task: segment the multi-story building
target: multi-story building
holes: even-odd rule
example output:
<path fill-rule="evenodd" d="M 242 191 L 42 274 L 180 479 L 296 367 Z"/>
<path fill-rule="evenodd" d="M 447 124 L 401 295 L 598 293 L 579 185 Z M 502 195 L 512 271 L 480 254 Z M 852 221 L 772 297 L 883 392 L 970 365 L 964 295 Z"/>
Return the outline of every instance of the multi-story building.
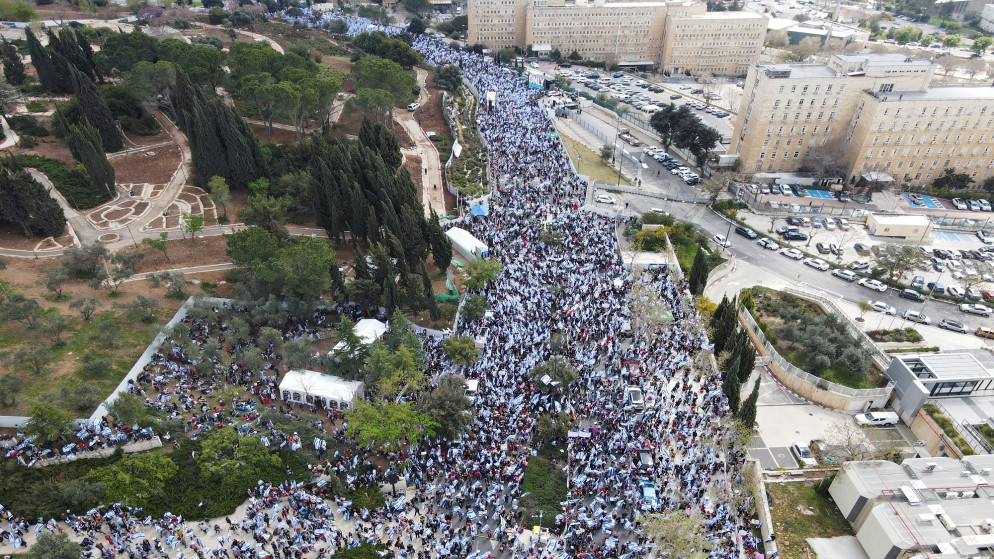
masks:
<path fill-rule="evenodd" d="M 738 11 L 734 12 L 714 12 L 684 16 L 668 15 L 662 43 L 662 54 L 659 67 L 663 72 L 680 73 L 706 71 L 716 75 L 745 75 L 750 65 L 755 63 L 762 51 L 768 20 L 767 16 L 753 12 Z"/>
<path fill-rule="evenodd" d="M 625 66 L 658 66 L 667 15 L 677 14 L 706 13 L 705 4 L 686 2 L 682 0 L 662 1 L 606 2 L 599 0 L 589 3 L 584 0 L 532 0 L 526 8 L 524 45 L 532 45 L 532 49 L 550 51 L 558 48 L 564 57 L 575 51 L 584 59 L 600 61 Z"/>
<path fill-rule="evenodd" d="M 682 0 L 645 0 L 623 1 L 591 0 L 470 0 L 468 4 L 468 42 L 496 49 L 512 46 L 523 48 L 530 46 L 537 52 L 560 51 L 564 57 L 576 51 L 583 59 L 605 62 L 614 65 L 662 68 L 667 64 L 682 71 L 705 68 L 716 74 L 742 74 L 758 58 L 765 35 L 766 16 L 746 12 L 725 12 L 708 14 L 704 3 Z"/>
<path fill-rule="evenodd" d="M 994 32 L 994 4 L 986 4 L 982 9 L 980 17 L 981 18 L 978 24 L 984 31 L 990 32 Z"/>
<path fill-rule="evenodd" d="M 812 149 L 845 142 L 864 91 L 925 91 L 934 71 L 932 61 L 910 58 L 902 54 L 885 54 L 834 55 L 827 64 L 787 64 L 761 65 L 750 68 L 744 86 L 744 96 L 735 124 L 729 152 L 739 155 L 741 172 L 794 172 L 799 170 L 808 152 Z"/>

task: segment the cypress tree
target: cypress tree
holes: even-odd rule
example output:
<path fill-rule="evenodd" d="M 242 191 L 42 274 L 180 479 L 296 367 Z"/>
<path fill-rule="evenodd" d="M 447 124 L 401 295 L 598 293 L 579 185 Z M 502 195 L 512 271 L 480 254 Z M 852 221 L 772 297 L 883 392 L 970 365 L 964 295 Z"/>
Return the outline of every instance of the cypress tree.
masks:
<path fill-rule="evenodd" d="M 69 131 L 65 139 L 66 143 L 75 159 L 82 163 L 94 185 L 99 188 L 103 188 L 109 192 L 113 191 L 115 187 L 115 172 L 108 160 L 104 151 L 98 131 L 85 119 L 81 125 L 69 125 Z"/>
<path fill-rule="evenodd" d="M 69 73 L 74 93 L 77 97 L 79 108 L 83 116 L 99 133 L 103 149 L 107 152 L 115 152 L 123 149 L 123 140 L 112 113 L 104 100 L 99 94 L 94 84 L 76 69 L 69 67 Z"/>
<path fill-rule="evenodd" d="M 729 407 L 733 413 L 737 412 L 739 408 L 741 386 L 737 372 L 738 363 L 738 357 L 736 356 L 731 359 L 733 367 L 729 367 L 729 371 L 723 372 L 723 379 L 722 388 L 723 394 L 728 398 Z"/>
<path fill-rule="evenodd" d="M 13 44 L 5 43 L 2 49 L 3 61 L 3 70 L 4 76 L 8 83 L 14 86 L 22 85 L 26 77 L 25 68 L 17 49 Z"/>
<path fill-rule="evenodd" d="M 429 229 L 430 233 L 428 239 L 431 246 L 431 251 L 435 264 L 441 272 L 445 272 L 450 264 L 453 256 L 451 240 L 445 234 L 440 225 L 438 217 L 433 208 L 430 210 Z"/>
<path fill-rule="evenodd" d="M 391 170 L 397 169 L 401 165 L 403 158 L 396 135 L 381 123 L 377 123 L 373 128 L 376 138 L 375 148 L 382 159 L 386 167 Z"/>
<path fill-rule="evenodd" d="M 757 412 L 757 404 L 759 395 L 760 383 L 761 379 L 757 377 L 753 390 L 743 403 L 738 412 L 737 417 L 742 424 L 751 429 L 755 423 Z"/>
<path fill-rule="evenodd" d="M 427 271 L 426 265 L 423 261 L 421 266 L 422 274 L 422 281 L 427 299 L 428 309 L 432 320 L 436 320 L 440 317 L 440 313 L 435 296 L 431 280 Z"/>
<path fill-rule="evenodd" d="M 358 137 L 359 143 L 364 146 L 371 149 L 376 149 L 377 145 L 375 132 L 371 123 L 368 118 L 364 116 L 360 125 Z"/>
<path fill-rule="evenodd" d="M 404 252 L 407 258 L 408 263 L 413 266 L 418 262 L 423 261 L 427 256 L 428 248 L 428 244 L 422 235 L 422 231 L 421 224 L 425 219 L 419 215 L 415 215 L 410 207 L 406 207 L 402 209 L 401 220 L 401 228 Z"/>
<path fill-rule="evenodd" d="M 747 343 L 743 345 L 740 351 L 740 362 L 739 377 L 741 382 L 746 382 L 754 369 L 756 360 L 756 355 L 754 347 L 750 341 L 747 341 Z"/>
<path fill-rule="evenodd" d="M 733 312 L 727 312 L 723 315 L 721 323 L 720 321 L 715 332 L 713 342 L 715 347 L 714 350 L 715 354 L 721 353 L 732 339 L 735 332 L 736 322 Z"/>
<path fill-rule="evenodd" d="M 344 295 L 347 291 L 345 283 L 337 262 L 333 261 L 330 267 L 330 274 L 333 286 L 341 293 Z"/>
<path fill-rule="evenodd" d="M 35 68 L 42 86 L 47 91 L 51 93 L 64 93 L 69 84 L 59 82 L 55 72 L 51 58 L 48 52 L 41 44 L 30 28 L 26 27 L 25 32 L 28 51 L 32 64 Z"/>
<path fill-rule="evenodd" d="M 351 235 L 353 253 L 356 266 L 355 267 L 355 277 L 358 279 L 370 279 L 371 276 L 369 268 L 364 256 L 357 242 L 355 235 Z"/>
<path fill-rule="evenodd" d="M 698 295 L 702 294 L 707 282 L 708 273 L 704 250 L 702 246 L 698 243 L 698 248 L 691 268 L 689 280 L 689 288 L 692 295 Z"/>
<path fill-rule="evenodd" d="M 730 303 L 727 297 L 727 294 L 724 294 L 716 309 L 712 315 L 710 323 L 711 328 L 716 328 L 719 325 L 724 314 L 728 310 Z"/>
<path fill-rule="evenodd" d="M 371 243 L 378 243 L 382 241 L 381 228 L 378 221 L 374 205 L 368 206 L 367 229 L 368 236 Z"/>

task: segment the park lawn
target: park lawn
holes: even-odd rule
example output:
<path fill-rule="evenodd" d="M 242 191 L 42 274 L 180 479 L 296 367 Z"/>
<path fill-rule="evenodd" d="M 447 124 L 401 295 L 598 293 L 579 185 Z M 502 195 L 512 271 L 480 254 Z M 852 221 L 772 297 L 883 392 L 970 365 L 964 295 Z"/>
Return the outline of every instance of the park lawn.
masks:
<path fill-rule="evenodd" d="M 682 244 L 673 243 L 671 238 L 671 243 L 677 258 L 678 263 L 685 274 L 689 275 L 691 269 L 698 250 L 698 244 L 694 243 L 680 243 Z M 722 263 L 724 260 L 717 252 L 709 252 L 706 257 L 707 267 L 709 272 Z"/>
<path fill-rule="evenodd" d="M 815 482 L 806 482 L 766 483 L 766 489 L 772 497 L 774 503 L 770 508 L 776 541 L 781 559 L 806 559 L 809 548 L 805 538 L 825 538 L 855 534 L 826 491 L 820 493 L 815 487 Z"/>
<path fill-rule="evenodd" d="M 593 180 L 608 183 L 617 184 L 619 179 L 618 173 L 600 159 L 599 155 L 578 141 L 563 135 L 559 135 L 579 174 L 588 176 Z M 622 177 L 620 183 L 626 185 L 631 184 Z"/>

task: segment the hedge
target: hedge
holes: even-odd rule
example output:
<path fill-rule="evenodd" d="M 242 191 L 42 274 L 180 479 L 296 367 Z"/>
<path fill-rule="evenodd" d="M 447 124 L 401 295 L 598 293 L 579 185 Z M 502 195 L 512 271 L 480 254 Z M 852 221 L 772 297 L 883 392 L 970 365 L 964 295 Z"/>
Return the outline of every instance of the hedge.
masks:
<path fill-rule="evenodd" d="M 15 162 L 24 167 L 37 168 L 45 174 L 70 205 L 77 209 L 88 209 L 99 205 L 112 199 L 112 192 L 98 190 L 93 184 L 85 170 L 80 166 L 71 169 L 61 162 L 53 159 L 35 155 L 22 155 L 14 156 Z"/>

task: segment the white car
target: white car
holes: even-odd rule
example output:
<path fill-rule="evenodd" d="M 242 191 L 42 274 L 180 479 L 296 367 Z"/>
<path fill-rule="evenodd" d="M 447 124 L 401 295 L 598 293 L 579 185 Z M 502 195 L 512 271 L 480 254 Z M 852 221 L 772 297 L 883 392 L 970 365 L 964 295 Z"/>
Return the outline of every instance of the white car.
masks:
<path fill-rule="evenodd" d="M 837 224 L 840 229 L 845 231 L 849 230 L 851 226 L 848 220 L 843 218 L 841 218 L 837 220 Z"/>
<path fill-rule="evenodd" d="M 412 112 L 417 110 L 420 108 L 420 104 L 415 102 L 416 103 L 412 103 L 407 106 L 407 110 Z"/>
<path fill-rule="evenodd" d="M 718 245 L 726 248 L 731 246 L 731 244 L 725 236 L 720 235 L 716 234 L 717 235 L 713 235 L 712 240 L 714 242 Z"/>
<path fill-rule="evenodd" d="M 962 304 L 958 307 L 960 311 L 965 313 L 974 314 L 986 317 L 990 317 L 992 314 L 992 309 L 982 304 Z"/>
<path fill-rule="evenodd" d="M 682 174 L 682 173 L 691 171 L 689 168 L 685 167 L 678 167 L 671 170 L 671 174 L 674 175 Z"/>
<path fill-rule="evenodd" d="M 835 230 L 836 228 L 836 222 L 834 218 L 829 217 L 824 220 L 824 225 L 827 230 Z"/>
<path fill-rule="evenodd" d="M 861 286 L 881 292 L 886 292 L 888 288 L 885 284 L 875 279 L 867 278 L 863 278 L 856 283 Z"/>
<path fill-rule="evenodd" d="M 852 270 L 863 270 L 869 268 L 870 264 L 868 260 L 862 259 L 858 259 L 860 260 L 856 260 L 849 265 Z"/>
<path fill-rule="evenodd" d="M 595 196 L 595 201 L 600 203 L 613 204 L 611 205 L 617 204 L 618 200 L 614 197 L 609 195 L 600 194 Z"/>
<path fill-rule="evenodd" d="M 910 320 L 917 323 L 926 325 L 931 324 L 931 319 L 924 314 L 912 310 L 908 310 L 903 313 L 902 317 L 907 320 Z"/>
<path fill-rule="evenodd" d="M 804 258 L 804 254 L 799 250 L 795 248 L 785 248 L 780 250 L 780 254 L 796 260 L 800 260 Z"/>
<path fill-rule="evenodd" d="M 952 319 L 944 318 L 938 324 L 939 328 L 941 328 L 960 333 L 965 334 L 969 334 L 969 329 L 966 325 L 961 322 Z"/>
<path fill-rule="evenodd" d="M 808 446 L 802 443 L 796 443 L 789 447 L 797 459 L 800 467 L 817 466 L 817 461 L 813 456 Z"/>
<path fill-rule="evenodd" d="M 804 264 L 816 269 L 823 271 L 829 270 L 830 265 L 822 259 L 816 258 L 808 258 L 803 261 Z"/>
<path fill-rule="evenodd" d="M 759 245 L 769 250 L 779 250 L 780 246 L 777 242 L 771 239 L 764 237 L 757 241 Z"/>
<path fill-rule="evenodd" d="M 897 314 L 897 309 L 890 305 L 882 301 L 875 300 L 869 302 L 874 311 L 889 315 L 896 316 Z"/>
<path fill-rule="evenodd" d="M 953 297 L 961 299 L 965 298 L 967 292 L 962 287 L 954 286 L 949 286 L 946 290 L 947 294 Z"/>
<path fill-rule="evenodd" d="M 853 282 L 860 278 L 859 276 L 853 272 L 849 270 L 841 269 L 834 269 L 831 274 L 835 276 L 850 282 Z"/>

